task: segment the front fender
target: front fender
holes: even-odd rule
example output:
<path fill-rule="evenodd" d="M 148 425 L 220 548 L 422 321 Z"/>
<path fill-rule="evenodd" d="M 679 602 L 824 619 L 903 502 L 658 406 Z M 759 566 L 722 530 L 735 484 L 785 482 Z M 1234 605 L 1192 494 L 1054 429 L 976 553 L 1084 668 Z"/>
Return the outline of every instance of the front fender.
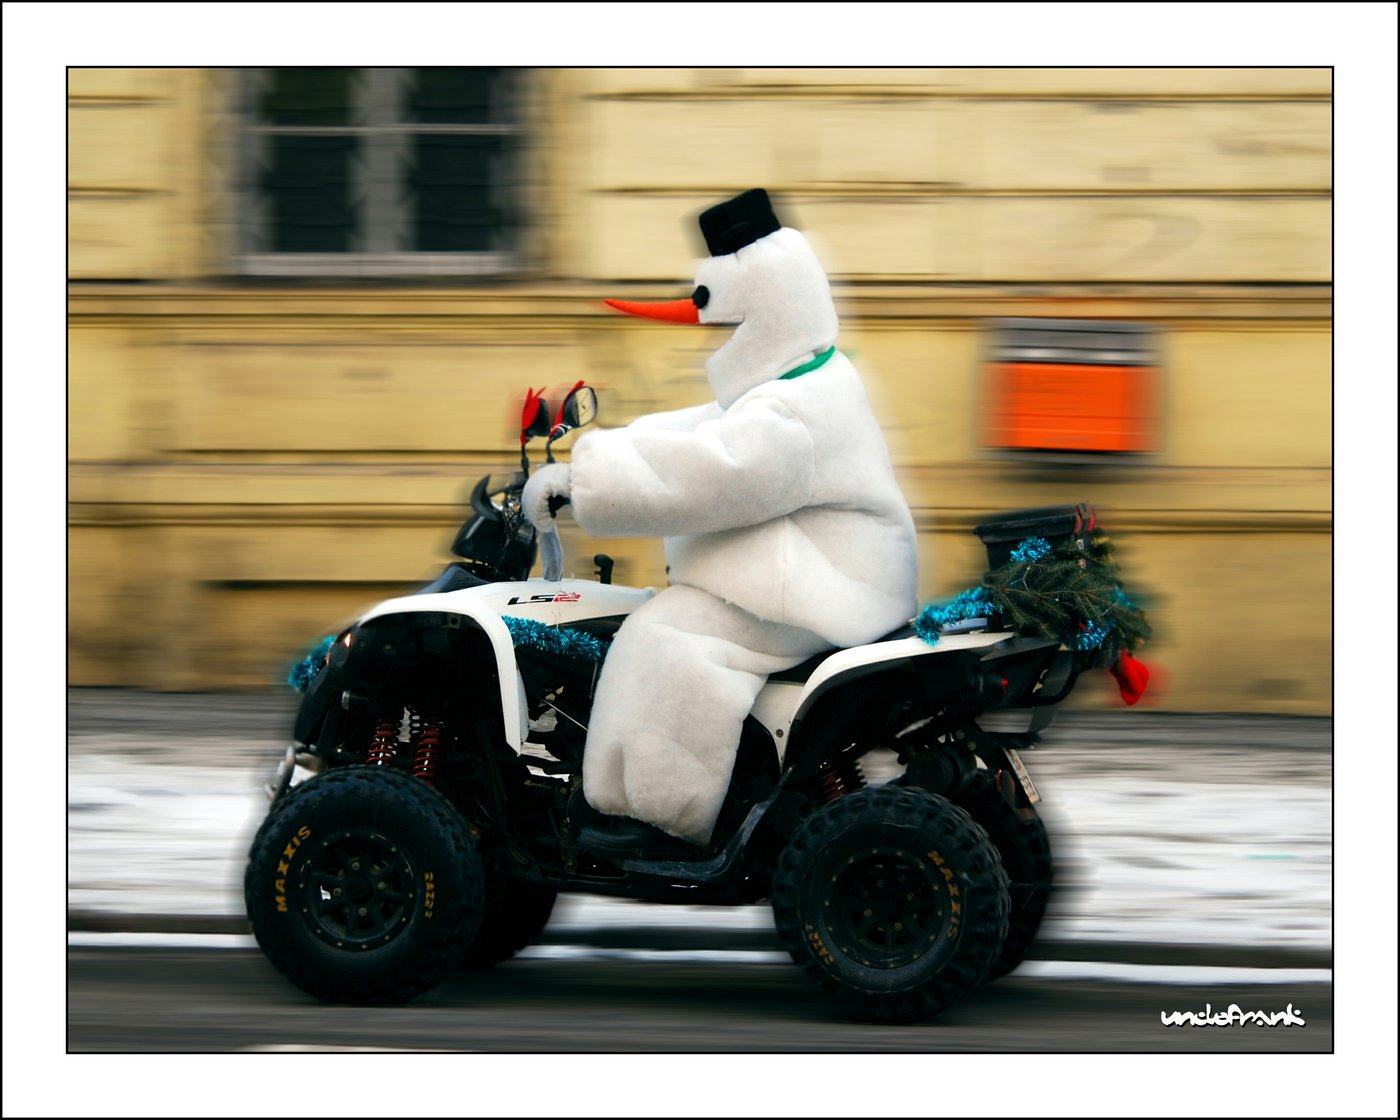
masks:
<path fill-rule="evenodd" d="M 319 739 L 328 717 L 332 715 L 340 705 L 343 684 L 335 670 L 327 666 L 322 669 L 303 693 L 298 709 L 292 736 L 296 742 L 308 746 L 314 745 Z"/>
<path fill-rule="evenodd" d="M 423 623 L 428 626 L 441 624 L 431 616 L 449 616 L 479 631 L 489 647 L 495 665 L 504 739 L 512 749 L 519 751 L 528 734 L 528 716 L 524 685 L 518 670 L 513 643 L 508 629 L 498 613 L 488 605 L 474 602 L 459 592 L 440 594 L 419 594 L 384 601 L 366 613 L 357 624 L 357 629 L 373 621 L 396 617 L 412 620 L 413 616 L 423 616 Z"/>

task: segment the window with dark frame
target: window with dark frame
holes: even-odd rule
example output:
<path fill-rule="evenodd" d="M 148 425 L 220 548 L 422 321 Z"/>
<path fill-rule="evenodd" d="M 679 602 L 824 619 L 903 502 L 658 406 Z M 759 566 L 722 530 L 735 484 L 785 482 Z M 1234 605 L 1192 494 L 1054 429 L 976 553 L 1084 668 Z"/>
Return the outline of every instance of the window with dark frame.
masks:
<path fill-rule="evenodd" d="M 282 276 L 479 275 L 509 271 L 518 266 L 521 71 L 501 68 L 287 68 L 243 71 L 241 77 L 240 271 L 251 275 Z"/>

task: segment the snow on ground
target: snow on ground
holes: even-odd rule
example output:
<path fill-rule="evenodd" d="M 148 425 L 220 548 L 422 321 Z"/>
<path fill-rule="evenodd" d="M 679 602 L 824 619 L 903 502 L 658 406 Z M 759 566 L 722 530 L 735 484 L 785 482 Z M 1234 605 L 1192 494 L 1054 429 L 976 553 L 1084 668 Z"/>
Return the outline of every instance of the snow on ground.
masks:
<path fill-rule="evenodd" d="M 1088 722 L 1078 736 L 1053 728 L 1043 748 L 1027 754 L 1065 880 L 1044 929 L 1048 938 L 1329 948 L 1331 871 L 1330 727 L 1322 721 L 1230 721 L 1177 723 L 1159 716 L 1139 734 L 1126 719 L 1108 727 Z M 69 904 L 72 909 L 117 914 L 241 915 L 242 860 L 267 803 L 260 792 L 280 753 L 276 745 L 203 730 L 172 735 L 157 726 L 126 726 L 114 732 L 76 719 L 69 749 Z M 552 925 L 556 929 L 654 925 L 763 928 L 771 925 L 767 907 L 670 907 L 582 896 L 562 901 Z"/>
<path fill-rule="evenodd" d="M 191 749 L 188 764 L 156 761 L 124 751 L 120 737 L 100 736 L 69 744 L 69 909 L 138 914 L 241 914 L 241 881 L 244 856 L 268 803 L 259 786 L 271 776 L 272 766 L 264 765 L 259 771 L 203 767 L 198 764 L 199 748 Z"/>

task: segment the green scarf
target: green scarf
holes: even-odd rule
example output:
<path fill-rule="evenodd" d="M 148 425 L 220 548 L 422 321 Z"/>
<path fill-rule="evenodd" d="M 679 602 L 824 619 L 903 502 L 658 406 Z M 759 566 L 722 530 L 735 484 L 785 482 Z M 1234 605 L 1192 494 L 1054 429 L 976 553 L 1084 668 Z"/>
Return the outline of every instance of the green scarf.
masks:
<path fill-rule="evenodd" d="M 783 380 L 791 380 L 821 367 L 837 352 L 833 346 L 809 361 L 781 375 L 776 379 Z"/>

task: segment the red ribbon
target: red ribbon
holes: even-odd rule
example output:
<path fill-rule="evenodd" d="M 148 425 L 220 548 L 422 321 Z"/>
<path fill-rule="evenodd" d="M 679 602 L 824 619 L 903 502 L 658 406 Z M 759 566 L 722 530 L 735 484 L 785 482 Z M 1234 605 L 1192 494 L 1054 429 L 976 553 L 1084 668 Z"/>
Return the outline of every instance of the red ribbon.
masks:
<path fill-rule="evenodd" d="M 1126 652 L 1121 654 L 1111 667 L 1110 671 L 1118 683 L 1121 697 L 1126 705 L 1134 705 L 1139 701 L 1145 692 L 1150 675 L 1147 666 Z"/>

